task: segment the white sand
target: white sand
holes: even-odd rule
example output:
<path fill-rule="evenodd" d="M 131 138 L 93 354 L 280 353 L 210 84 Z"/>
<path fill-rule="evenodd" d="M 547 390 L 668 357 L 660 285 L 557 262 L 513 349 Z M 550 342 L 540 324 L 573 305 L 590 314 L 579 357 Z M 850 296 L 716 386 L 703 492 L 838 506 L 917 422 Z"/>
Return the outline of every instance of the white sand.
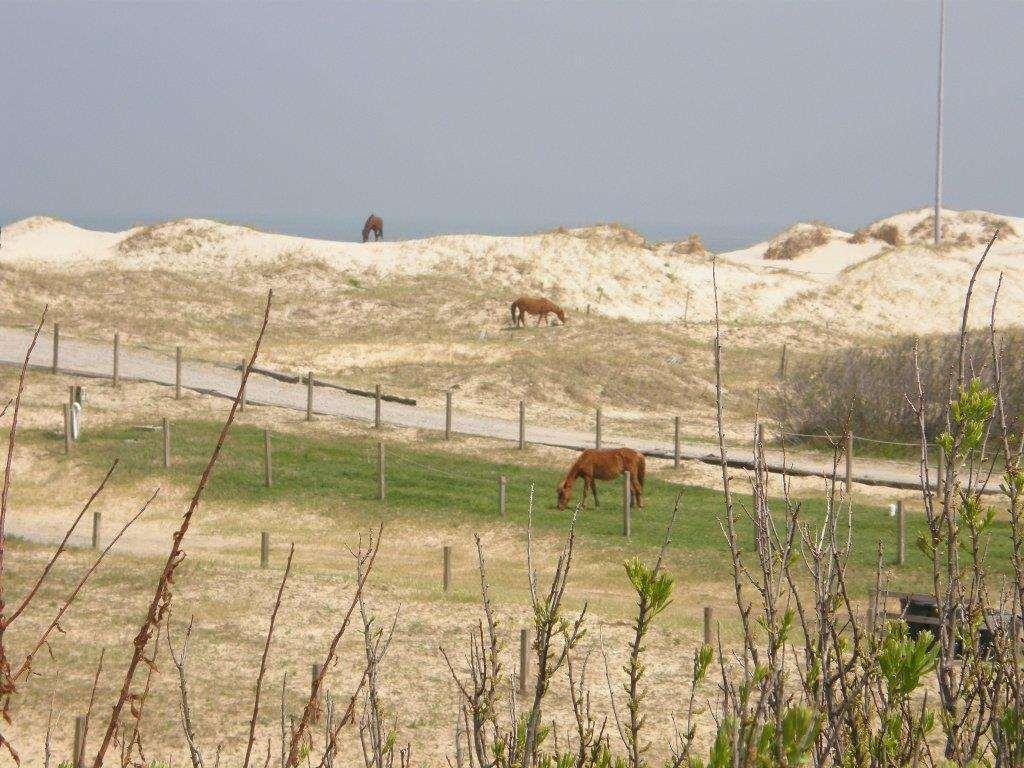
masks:
<path fill-rule="evenodd" d="M 0 264 L 47 267 L 85 265 L 122 270 L 158 268 L 226 275 L 255 264 L 287 259 L 314 259 L 364 282 L 394 277 L 445 274 L 496 286 L 499 291 L 521 290 L 550 295 L 572 311 L 590 306 L 595 313 L 641 321 L 707 321 L 712 317 L 711 256 L 672 253 L 673 242 L 649 247 L 641 236 L 615 224 L 513 237 L 455 235 L 405 241 L 372 243 L 337 242 L 274 234 L 203 219 L 180 220 L 114 233 L 91 231 L 48 217 L 34 217 L 4 226 Z M 717 256 L 721 308 L 727 321 L 743 323 L 806 323 L 859 334 L 953 330 L 973 263 L 983 248 L 979 244 L 998 218 L 1013 229 L 997 243 L 979 285 L 976 323 L 983 323 L 999 271 L 1005 271 L 1000 318 L 1014 324 L 1024 311 L 1024 218 L 1000 217 L 980 211 L 943 211 L 947 237 L 961 241 L 936 250 L 928 246 L 930 208 L 897 214 L 866 227 L 871 233 L 882 225 L 893 224 L 907 244 L 897 247 L 870 237 L 859 243 L 848 242 L 852 234 L 828 227 L 827 242 L 786 261 L 764 259 L 767 242 Z M 802 231 L 811 225 L 796 225 L 778 237 Z"/>

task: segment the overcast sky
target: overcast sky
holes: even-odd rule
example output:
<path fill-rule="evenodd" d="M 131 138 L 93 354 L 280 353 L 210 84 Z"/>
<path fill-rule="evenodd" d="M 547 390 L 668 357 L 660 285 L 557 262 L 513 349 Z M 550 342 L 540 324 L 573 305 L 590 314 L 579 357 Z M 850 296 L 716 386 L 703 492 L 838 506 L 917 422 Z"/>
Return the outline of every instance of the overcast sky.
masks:
<path fill-rule="evenodd" d="M 326 221 L 347 227 L 374 209 L 398 230 L 532 227 L 603 220 L 688 230 L 706 227 L 771 226 L 814 217 L 850 227 L 896 211 L 928 204 L 932 195 L 938 2 L 879 3 L 853 2 L 474 4 L 5 4 L 0 7 L 0 140 L 0 222 L 43 212 L 86 223 L 118 223 L 196 215 L 323 232 Z M 946 80 L 946 202 L 1023 215 L 1024 3 L 952 2 L 948 10 Z"/>

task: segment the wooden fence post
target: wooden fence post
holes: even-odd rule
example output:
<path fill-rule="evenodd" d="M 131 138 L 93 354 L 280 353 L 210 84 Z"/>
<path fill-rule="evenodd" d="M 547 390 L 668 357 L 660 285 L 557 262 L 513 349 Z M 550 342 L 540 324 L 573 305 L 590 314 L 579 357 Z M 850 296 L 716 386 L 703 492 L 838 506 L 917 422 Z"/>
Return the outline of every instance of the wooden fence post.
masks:
<path fill-rule="evenodd" d="M 307 378 L 307 396 L 306 421 L 312 421 L 313 419 L 314 382 L 313 376 L 313 372 L 309 370 Z"/>
<path fill-rule="evenodd" d="M 703 641 L 705 645 L 713 645 L 713 634 L 714 610 L 712 606 L 704 606 L 703 611 Z"/>
<path fill-rule="evenodd" d="M 448 389 L 445 394 L 446 401 L 445 406 L 445 426 L 444 439 L 449 440 L 451 436 L 452 426 L 452 393 L 451 389 Z"/>
<path fill-rule="evenodd" d="M 171 451 L 170 430 L 169 421 L 165 416 L 162 420 L 163 454 L 163 465 L 164 469 L 170 468 L 171 458 Z"/>
<path fill-rule="evenodd" d="M 851 494 L 852 486 L 853 460 L 853 438 L 852 431 L 846 435 L 845 466 L 845 490 L 847 494 Z"/>
<path fill-rule="evenodd" d="M 58 372 L 59 358 L 60 329 L 59 324 L 55 323 L 53 329 L 52 369 L 52 373 L 56 374 Z"/>
<path fill-rule="evenodd" d="M 602 442 L 602 411 L 600 406 L 596 407 L 595 424 L 595 448 L 600 450 Z"/>
<path fill-rule="evenodd" d="M 261 531 L 260 548 L 260 567 L 264 569 L 268 567 L 269 562 L 270 540 L 270 534 L 266 531 Z"/>
<path fill-rule="evenodd" d="M 64 442 L 64 451 L 66 454 L 70 453 L 71 445 L 71 424 L 70 407 L 68 403 L 63 403 L 63 410 Z"/>
<path fill-rule="evenodd" d="M 525 447 L 525 416 L 526 408 L 524 400 L 519 400 L 519 416 L 518 449 L 523 450 Z"/>
<path fill-rule="evenodd" d="M 119 332 L 115 330 L 113 340 L 112 369 L 112 382 L 114 387 L 119 386 L 119 362 L 120 340 Z"/>
<path fill-rule="evenodd" d="M 520 632 L 519 687 L 519 693 L 525 696 L 527 691 L 527 682 L 529 675 L 529 663 L 530 659 L 529 650 L 529 629 L 523 628 Z"/>
<path fill-rule="evenodd" d="M 316 689 L 317 680 L 322 673 L 323 665 L 316 662 L 311 665 L 311 690 L 310 688 L 311 695 Z"/>
<path fill-rule="evenodd" d="M 385 460 L 385 448 L 383 442 L 377 442 L 378 474 L 378 500 L 382 502 L 386 500 Z"/>
<path fill-rule="evenodd" d="M 779 380 L 785 380 L 786 376 L 787 360 L 787 347 L 786 343 L 783 343 L 781 352 L 779 368 Z"/>
<path fill-rule="evenodd" d="M 270 433 L 268 429 L 263 429 L 264 465 L 264 485 L 268 488 L 272 486 L 273 479 L 272 474 L 272 459 Z"/>
<path fill-rule="evenodd" d="M 245 371 L 248 363 L 244 357 L 241 364 L 241 373 L 239 411 L 244 412 L 246 403 L 246 394 Z"/>
<path fill-rule="evenodd" d="M 379 383 L 375 385 L 374 418 L 374 429 L 381 429 L 382 406 L 381 393 L 381 386 Z"/>
<path fill-rule="evenodd" d="M 83 768 L 85 761 L 84 753 L 85 749 L 86 721 L 85 716 L 76 716 L 74 726 L 73 754 L 72 763 L 73 768 Z"/>
<path fill-rule="evenodd" d="M 679 416 L 674 416 L 674 467 L 678 469 L 681 463 L 681 449 L 680 431 L 681 421 Z"/>
<path fill-rule="evenodd" d="M 99 548 L 99 540 L 101 524 L 101 511 L 94 511 L 93 516 L 91 547 L 95 550 Z"/>
<path fill-rule="evenodd" d="M 450 591 L 451 577 L 451 548 L 448 544 L 443 547 L 443 571 L 442 582 L 443 590 L 446 594 Z"/>
<path fill-rule="evenodd" d="M 182 347 L 180 346 L 176 346 L 175 357 L 175 399 L 181 399 L 182 381 Z"/>
<path fill-rule="evenodd" d="M 896 557 L 896 565 L 904 565 L 905 561 L 905 512 L 903 500 L 899 499 L 896 503 L 897 550 Z"/>
<path fill-rule="evenodd" d="M 498 497 L 499 517 L 505 517 L 506 513 L 507 483 L 507 477 L 502 474 L 499 478 L 499 490 Z"/>
<path fill-rule="evenodd" d="M 624 470 L 623 475 L 622 518 L 622 535 L 628 538 L 631 534 L 631 476 L 629 470 Z"/>

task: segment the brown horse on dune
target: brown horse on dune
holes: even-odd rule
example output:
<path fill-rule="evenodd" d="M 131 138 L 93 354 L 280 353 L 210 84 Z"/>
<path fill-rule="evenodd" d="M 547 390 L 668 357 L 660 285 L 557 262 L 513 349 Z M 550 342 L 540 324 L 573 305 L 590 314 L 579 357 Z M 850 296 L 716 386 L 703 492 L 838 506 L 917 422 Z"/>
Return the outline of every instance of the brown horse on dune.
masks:
<path fill-rule="evenodd" d="M 375 241 L 383 239 L 383 219 L 372 212 L 364 224 L 362 231 L 362 242 L 368 242 L 370 233 L 373 232 Z"/>
<path fill-rule="evenodd" d="M 537 315 L 537 325 L 540 325 L 541 321 L 547 322 L 549 313 L 556 315 L 562 324 L 566 323 L 564 310 L 546 298 L 524 296 L 517 299 L 511 304 L 511 312 L 513 327 L 525 326 L 525 314 Z"/>
<path fill-rule="evenodd" d="M 588 487 L 593 495 L 595 506 L 599 506 L 595 480 L 613 480 L 628 470 L 630 474 L 630 490 L 637 507 L 642 508 L 643 487 L 645 476 L 645 460 L 643 455 L 636 450 L 625 448 L 617 449 L 585 449 L 571 467 L 563 480 L 557 487 L 558 509 L 563 510 L 572 498 L 573 486 L 578 477 L 584 477 L 584 502 Z"/>

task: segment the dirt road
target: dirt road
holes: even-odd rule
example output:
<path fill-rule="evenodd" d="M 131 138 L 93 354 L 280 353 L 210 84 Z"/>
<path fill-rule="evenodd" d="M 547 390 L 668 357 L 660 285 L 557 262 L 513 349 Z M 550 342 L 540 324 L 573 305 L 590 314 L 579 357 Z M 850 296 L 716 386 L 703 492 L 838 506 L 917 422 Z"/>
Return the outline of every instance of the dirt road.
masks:
<path fill-rule="evenodd" d="M 113 352 L 110 344 L 60 337 L 58 369 L 64 373 L 107 380 L 112 377 Z M 122 348 L 119 355 L 119 375 L 123 380 L 140 381 L 173 386 L 175 382 L 175 357 L 136 347 Z M 228 365 L 184 360 L 182 370 L 182 387 L 214 396 L 236 398 L 241 373 Z M 290 383 L 254 373 L 247 384 L 247 403 L 306 411 L 307 391 L 305 383 Z M 314 392 L 314 414 L 373 422 L 375 400 L 317 385 Z M 908 489 L 919 487 L 917 468 L 905 463 L 875 461 L 855 463 L 854 483 Z M 437 408 L 383 401 L 380 406 L 383 423 L 403 427 L 442 431 L 446 425 L 443 406 Z M 453 433 L 512 441 L 518 441 L 519 429 L 517 418 L 501 419 L 460 412 L 456 404 L 452 420 Z M 594 447 L 594 434 L 531 423 L 527 409 L 525 442 L 572 449 Z M 831 458 L 806 455 L 784 457 L 779 450 L 767 450 L 766 457 L 770 470 L 778 472 L 784 467 L 792 475 L 828 477 L 832 472 Z M 30 330 L 3 326 L 0 330 L 0 364 L 20 365 L 31 340 Z M 674 447 L 670 442 L 603 436 L 604 446 L 629 446 L 656 458 L 673 459 Z M 680 444 L 681 459 L 719 463 L 718 445 L 691 441 Z M 50 328 L 38 340 L 30 362 L 33 368 L 49 370 L 53 362 L 53 336 Z M 726 457 L 731 466 L 745 468 L 753 464 L 753 448 L 729 448 Z"/>

